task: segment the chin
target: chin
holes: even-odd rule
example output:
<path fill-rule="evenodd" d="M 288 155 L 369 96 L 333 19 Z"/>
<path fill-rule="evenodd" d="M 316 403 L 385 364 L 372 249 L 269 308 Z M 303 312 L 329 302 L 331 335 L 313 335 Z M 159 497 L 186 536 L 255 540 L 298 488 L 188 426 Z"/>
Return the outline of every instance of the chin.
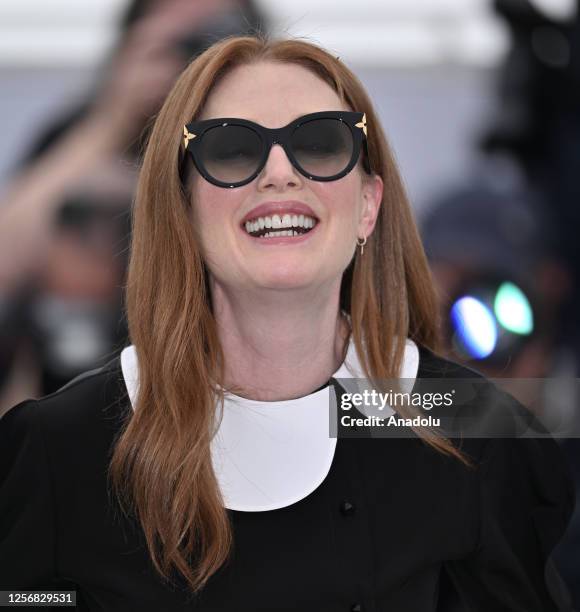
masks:
<path fill-rule="evenodd" d="M 265 270 L 258 276 L 254 276 L 256 285 L 268 289 L 300 289 L 310 287 L 322 281 L 314 275 L 309 275 L 303 270 L 295 270 L 289 269 L 285 270 L 277 269 Z"/>

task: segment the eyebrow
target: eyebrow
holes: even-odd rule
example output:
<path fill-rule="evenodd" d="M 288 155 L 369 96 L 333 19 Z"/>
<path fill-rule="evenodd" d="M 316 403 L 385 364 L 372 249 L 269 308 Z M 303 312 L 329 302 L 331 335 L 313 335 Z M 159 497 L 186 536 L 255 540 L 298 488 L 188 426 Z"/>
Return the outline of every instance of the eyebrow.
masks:
<path fill-rule="evenodd" d="M 263 125 L 260 120 L 256 118 L 252 118 L 242 117 L 238 115 L 234 114 L 222 114 L 222 115 L 206 118 L 208 119 L 197 119 L 197 121 L 212 120 L 223 118 L 230 118 L 243 119 L 261 125 Z M 311 110 L 313 111 L 303 112 L 298 114 L 294 116 L 281 127 L 285 126 L 299 118 L 316 112 L 321 112 L 323 111 Z M 342 111 L 342 109 L 327 109 L 328 112 L 335 111 L 339 110 Z"/>

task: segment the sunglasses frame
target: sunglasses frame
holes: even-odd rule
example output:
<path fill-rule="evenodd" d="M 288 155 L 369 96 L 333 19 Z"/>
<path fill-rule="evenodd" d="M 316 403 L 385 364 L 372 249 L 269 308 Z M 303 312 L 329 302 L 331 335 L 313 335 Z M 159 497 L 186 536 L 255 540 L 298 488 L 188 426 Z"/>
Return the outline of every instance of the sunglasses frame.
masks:
<path fill-rule="evenodd" d="M 308 179 L 325 182 L 337 180 L 349 173 L 356 164 L 360 155 L 361 145 L 364 149 L 363 164 L 366 174 L 372 174 L 368 155 L 366 114 L 362 112 L 342 111 L 322 111 L 305 115 L 297 118 L 282 128 L 267 128 L 257 123 L 245 119 L 235 118 L 217 118 L 200 121 L 194 121 L 184 125 L 183 132 L 184 158 L 189 153 L 192 160 L 199 173 L 208 181 L 217 186 L 231 188 L 242 186 L 254 180 L 263 169 L 266 163 L 273 145 L 277 144 L 281 145 L 294 168 Z M 205 132 L 220 125 L 235 125 L 247 127 L 257 134 L 263 145 L 263 155 L 255 171 L 246 179 L 233 183 L 220 181 L 211 175 L 204 167 L 199 150 L 199 145 Z M 314 120 L 327 118 L 336 119 L 349 127 L 353 140 L 353 148 L 351 158 L 345 168 L 335 175 L 328 177 L 322 177 L 313 175 L 302 168 L 294 156 L 290 144 L 290 140 L 295 130 L 299 127 Z"/>

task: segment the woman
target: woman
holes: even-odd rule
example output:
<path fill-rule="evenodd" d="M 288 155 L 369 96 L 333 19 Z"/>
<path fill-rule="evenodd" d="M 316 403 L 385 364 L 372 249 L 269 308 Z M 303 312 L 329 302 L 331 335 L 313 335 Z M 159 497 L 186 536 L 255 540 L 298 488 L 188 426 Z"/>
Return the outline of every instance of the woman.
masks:
<path fill-rule="evenodd" d="M 358 80 L 337 58 L 307 42 L 235 36 L 212 46 L 183 72 L 157 117 L 145 155 L 136 198 L 127 292 L 128 322 L 132 344 L 102 368 L 81 375 L 52 395 L 18 404 L 0 421 L 0 589 L 75 589 L 82 609 L 93 610 L 514 610 L 557 610 L 562 598 L 548 555 L 565 531 L 574 501 L 568 473 L 553 439 L 468 439 L 463 447 L 423 426 L 405 428 L 410 435 L 376 440 L 330 436 L 328 406 L 349 380 L 363 378 L 482 377 L 437 355 L 436 301 L 426 261 L 402 184 L 371 103 Z"/>

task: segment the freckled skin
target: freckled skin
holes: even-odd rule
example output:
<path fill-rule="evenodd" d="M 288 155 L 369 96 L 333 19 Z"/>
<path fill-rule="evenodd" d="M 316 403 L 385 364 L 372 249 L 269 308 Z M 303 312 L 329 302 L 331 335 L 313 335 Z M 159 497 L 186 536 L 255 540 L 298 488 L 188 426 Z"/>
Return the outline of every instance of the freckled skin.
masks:
<path fill-rule="evenodd" d="M 367 236 L 372 232 L 380 203 L 376 190 L 383 190 L 380 178 L 369 182 L 359 163 L 348 175 L 336 181 L 320 182 L 309 180 L 292 167 L 281 146 L 274 145 L 264 168 L 255 180 L 241 187 L 226 189 L 210 184 L 194 171 L 192 181 L 193 215 L 200 228 L 203 255 L 216 283 L 240 289 L 257 288 L 294 288 L 322 283 L 339 278 L 353 256 L 357 236 Z M 296 65 L 262 62 L 254 65 L 238 67 L 228 74 L 212 91 L 200 119 L 231 116 L 252 120 L 271 128 L 282 127 L 297 117 L 308 113 L 326 110 L 359 110 L 346 107 L 328 84 L 305 68 Z M 311 207 L 322 224 L 317 236 L 299 245 L 257 246 L 241 231 L 239 224 L 244 215 L 258 204 L 270 200 L 291 200 L 302 201 Z"/>

